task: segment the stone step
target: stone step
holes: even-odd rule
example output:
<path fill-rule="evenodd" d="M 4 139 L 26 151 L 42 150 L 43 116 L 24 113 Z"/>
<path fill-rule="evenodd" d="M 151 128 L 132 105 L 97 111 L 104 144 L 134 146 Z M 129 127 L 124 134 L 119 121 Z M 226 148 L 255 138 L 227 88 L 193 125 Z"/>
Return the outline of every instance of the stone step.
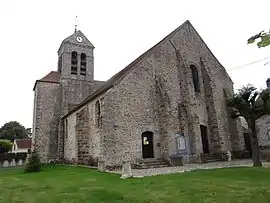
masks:
<path fill-rule="evenodd" d="M 165 165 L 169 165 L 165 162 L 159 162 L 157 163 L 149 163 L 145 164 L 147 163 L 138 164 L 138 165 L 143 166 L 152 166 Z"/>
<path fill-rule="evenodd" d="M 211 153 L 209 154 L 203 154 L 201 155 L 203 163 L 216 162 L 223 161 L 222 155 L 221 154 Z"/>
<path fill-rule="evenodd" d="M 163 161 L 165 160 L 161 159 L 147 158 L 149 159 L 144 159 L 140 162 L 143 163 L 156 162 L 161 162 L 159 161 L 165 162 Z"/>
<path fill-rule="evenodd" d="M 206 163 L 215 162 L 219 162 L 223 160 L 220 159 L 208 159 L 204 162 Z"/>
<path fill-rule="evenodd" d="M 165 160 L 161 160 L 160 158 L 160 160 L 152 159 L 148 159 L 144 160 L 141 162 L 135 165 L 137 166 L 135 168 L 141 169 L 154 168 L 167 167 L 169 166 L 167 162 Z"/>
<path fill-rule="evenodd" d="M 168 167 L 168 165 L 166 164 L 162 164 L 164 165 L 139 165 L 141 166 L 137 165 L 136 169 L 142 169 L 157 168 Z"/>

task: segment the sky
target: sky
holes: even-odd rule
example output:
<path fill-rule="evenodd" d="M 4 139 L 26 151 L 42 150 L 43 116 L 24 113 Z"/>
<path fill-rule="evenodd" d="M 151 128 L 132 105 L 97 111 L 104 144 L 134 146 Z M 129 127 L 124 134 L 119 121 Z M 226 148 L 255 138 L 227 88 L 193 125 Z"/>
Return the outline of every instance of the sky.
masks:
<path fill-rule="evenodd" d="M 45 0 L 41 1 L 31 0 L 0 0 L 0 24 L 1 28 L 0 37 L 0 58 L 1 62 L 0 85 L 0 127 L 6 122 L 16 120 L 26 127 L 32 127 L 33 107 L 34 94 L 33 89 L 35 81 L 41 78 L 51 71 L 57 71 L 57 51 L 63 39 L 74 33 L 75 16 L 78 16 L 78 27 L 95 46 L 94 54 L 95 58 L 95 80 L 106 80 L 119 71 L 187 20 L 189 20 L 221 63 L 225 67 L 232 79 L 236 90 L 249 83 L 254 85 L 258 88 L 265 88 L 267 79 L 270 75 L 270 46 L 265 48 L 257 48 L 256 44 L 247 45 L 247 39 L 261 31 L 270 29 L 269 16 L 270 0 L 264 0 L 251 1 L 221 0 L 118 0 Z M 265 60 L 257 61 L 266 58 Z"/>

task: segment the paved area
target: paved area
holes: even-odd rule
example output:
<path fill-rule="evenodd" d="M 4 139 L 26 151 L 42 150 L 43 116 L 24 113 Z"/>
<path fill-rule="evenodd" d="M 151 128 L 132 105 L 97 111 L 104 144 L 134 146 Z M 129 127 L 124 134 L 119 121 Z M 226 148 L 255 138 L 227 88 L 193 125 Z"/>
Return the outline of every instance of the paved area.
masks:
<path fill-rule="evenodd" d="M 164 174 L 179 173 L 180 173 L 193 170 L 204 169 L 211 169 L 220 168 L 233 167 L 248 166 L 252 166 L 252 161 L 250 160 L 241 160 L 241 161 L 221 162 L 216 162 L 201 164 L 185 164 L 184 166 L 176 167 L 165 167 L 161 168 L 145 169 L 140 170 L 138 169 L 133 169 L 132 172 L 132 176 L 135 177 L 151 176 Z"/>
<path fill-rule="evenodd" d="M 153 168 L 151 169 L 132 169 L 131 172 L 131 176 L 137 178 L 143 177 L 146 176 L 152 176 L 166 174 L 176 173 L 180 173 L 188 171 L 206 169 L 224 168 L 233 167 L 250 167 L 253 165 L 252 160 L 247 159 L 249 160 L 234 160 L 230 162 L 216 162 L 201 164 L 185 164 L 184 166 L 172 167 Z M 264 162 L 263 165 L 265 167 L 270 167 L 270 162 Z M 120 173 L 121 175 L 121 171 L 114 171 L 114 173 Z"/>

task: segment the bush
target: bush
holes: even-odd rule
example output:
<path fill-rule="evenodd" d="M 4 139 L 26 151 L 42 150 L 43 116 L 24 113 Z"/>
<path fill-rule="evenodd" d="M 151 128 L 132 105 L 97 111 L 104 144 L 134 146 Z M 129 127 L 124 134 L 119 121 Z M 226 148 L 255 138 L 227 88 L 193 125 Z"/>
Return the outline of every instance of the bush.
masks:
<path fill-rule="evenodd" d="M 25 167 L 25 172 L 29 173 L 30 172 L 39 172 L 41 169 L 41 164 L 39 156 L 37 152 L 35 151 L 34 151 L 30 154 Z"/>
<path fill-rule="evenodd" d="M 12 147 L 13 143 L 8 140 L 6 140 L 0 139 L 0 153 L 3 153 L 8 152 L 12 150 Z"/>

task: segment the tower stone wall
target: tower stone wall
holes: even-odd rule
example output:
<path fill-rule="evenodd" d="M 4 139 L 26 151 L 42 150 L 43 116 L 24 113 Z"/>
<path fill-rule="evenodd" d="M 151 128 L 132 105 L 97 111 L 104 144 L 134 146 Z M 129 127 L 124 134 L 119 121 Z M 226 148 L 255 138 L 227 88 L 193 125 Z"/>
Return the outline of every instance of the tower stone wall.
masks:
<path fill-rule="evenodd" d="M 61 121 L 61 117 L 85 99 L 90 94 L 105 83 L 102 81 L 94 81 L 94 57 L 93 53 L 94 47 L 91 42 L 87 39 L 81 31 L 76 31 L 74 34 L 63 40 L 58 51 L 58 72 L 52 72 L 40 80 L 37 81 L 34 88 L 35 93 L 34 100 L 33 132 L 33 138 L 34 148 L 40 153 L 43 162 L 46 162 L 50 159 L 62 159 L 64 151 L 64 133 L 63 124 Z M 76 53 L 76 61 L 71 57 Z"/>
<path fill-rule="evenodd" d="M 60 90 L 59 83 L 41 82 L 37 82 L 35 88 L 34 111 L 33 134 L 33 148 L 37 150 L 41 157 L 42 162 L 46 162 L 50 159 L 57 159 L 57 154 L 58 142 L 57 144 L 58 129 L 60 118 Z"/>

